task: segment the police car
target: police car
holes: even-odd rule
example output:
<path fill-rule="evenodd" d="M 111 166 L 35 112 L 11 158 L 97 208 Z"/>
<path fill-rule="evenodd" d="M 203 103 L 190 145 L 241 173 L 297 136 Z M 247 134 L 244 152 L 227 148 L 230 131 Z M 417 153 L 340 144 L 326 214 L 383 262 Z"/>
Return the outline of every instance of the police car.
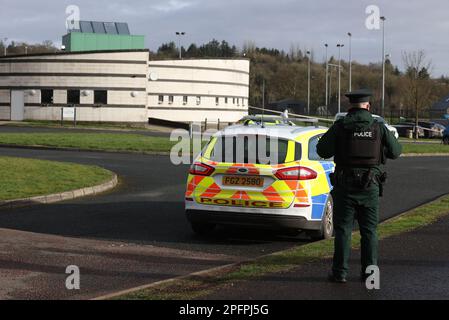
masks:
<path fill-rule="evenodd" d="M 321 136 L 326 132 L 327 128 L 311 126 L 307 127 L 292 126 L 287 123 L 267 126 L 260 124 L 243 124 L 231 126 L 215 134 L 199 156 L 194 160 L 189 172 L 185 197 L 185 206 L 186 214 L 194 232 L 204 234 L 212 231 L 216 225 L 235 225 L 296 230 L 305 230 L 313 238 L 330 238 L 333 233 L 332 217 L 333 207 L 329 174 L 334 171 L 334 164 L 332 160 L 321 159 L 316 152 L 316 146 Z"/>

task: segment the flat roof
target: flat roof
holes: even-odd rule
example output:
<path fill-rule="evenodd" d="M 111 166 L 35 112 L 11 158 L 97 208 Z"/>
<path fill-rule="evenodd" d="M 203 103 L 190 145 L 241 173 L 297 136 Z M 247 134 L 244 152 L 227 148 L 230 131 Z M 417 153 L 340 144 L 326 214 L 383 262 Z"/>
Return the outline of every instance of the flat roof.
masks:
<path fill-rule="evenodd" d="M 117 53 L 124 52 L 122 53 L 129 52 L 149 52 L 149 49 L 126 49 L 122 50 L 108 50 L 86 51 L 73 51 L 75 52 L 63 51 L 52 52 L 40 53 L 24 54 L 12 55 L 0 56 L 0 60 L 3 59 L 13 58 L 24 57 L 30 57 L 49 56 L 70 55 L 88 54 L 103 53 Z"/>

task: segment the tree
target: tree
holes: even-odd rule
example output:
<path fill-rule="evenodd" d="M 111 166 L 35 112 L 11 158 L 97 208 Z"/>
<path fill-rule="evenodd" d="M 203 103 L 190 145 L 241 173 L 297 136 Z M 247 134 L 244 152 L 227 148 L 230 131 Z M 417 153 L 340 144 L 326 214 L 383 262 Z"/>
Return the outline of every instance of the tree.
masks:
<path fill-rule="evenodd" d="M 415 112 L 415 128 L 414 133 L 415 139 L 418 139 L 418 131 L 417 129 L 419 121 L 419 111 L 429 104 L 432 90 L 430 80 L 430 75 L 428 71 L 431 69 L 431 61 L 427 59 L 425 52 L 422 50 L 419 51 L 409 52 L 403 52 L 402 57 L 405 70 L 405 92 L 406 90 L 405 98 L 408 105 L 412 106 Z"/>
<path fill-rule="evenodd" d="M 172 42 L 162 44 L 158 49 L 157 52 L 157 54 L 168 58 L 176 58 L 178 55 L 179 54 L 175 44 L 172 40 Z"/>
<path fill-rule="evenodd" d="M 204 57 L 221 57 L 222 52 L 222 48 L 219 42 L 215 39 L 214 39 L 210 41 L 210 42 L 199 47 L 199 51 L 201 56 Z"/>
<path fill-rule="evenodd" d="M 188 48 L 186 52 L 186 56 L 190 58 L 194 58 L 199 56 L 199 51 L 197 46 L 195 45 L 197 44 L 192 43 Z"/>

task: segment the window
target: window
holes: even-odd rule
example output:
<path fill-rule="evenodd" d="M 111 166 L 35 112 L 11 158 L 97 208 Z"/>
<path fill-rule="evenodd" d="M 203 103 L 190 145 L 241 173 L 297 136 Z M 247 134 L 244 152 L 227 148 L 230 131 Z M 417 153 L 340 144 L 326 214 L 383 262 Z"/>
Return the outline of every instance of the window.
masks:
<path fill-rule="evenodd" d="M 70 104 L 80 104 L 80 90 L 68 90 L 67 93 L 67 103 Z"/>
<path fill-rule="evenodd" d="M 216 97 L 215 100 L 216 105 L 218 106 L 219 104 L 219 97 Z"/>
<path fill-rule="evenodd" d="M 92 33 L 94 32 L 92 26 L 91 22 L 89 21 L 81 21 L 79 22 L 80 24 L 81 32 L 86 33 Z"/>
<path fill-rule="evenodd" d="M 159 95 L 158 98 L 158 104 L 163 104 L 164 100 L 164 96 L 163 95 Z"/>
<path fill-rule="evenodd" d="M 127 23 L 116 23 L 116 26 L 119 34 L 124 35 L 130 35 L 130 33 Z"/>
<path fill-rule="evenodd" d="M 301 160 L 302 147 L 300 143 L 296 142 L 295 143 L 295 161 Z"/>
<path fill-rule="evenodd" d="M 188 101 L 188 96 L 183 96 L 183 105 L 187 105 Z"/>
<path fill-rule="evenodd" d="M 224 103 L 227 104 L 228 104 L 228 97 L 225 97 L 224 99 Z"/>
<path fill-rule="evenodd" d="M 168 97 L 168 102 L 169 104 L 173 104 L 174 100 L 174 95 L 173 97 L 172 95 Z"/>
<path fill-rule="evenodd" d="M 318 142 L 322 135 L 320 133 L 320 135 L 313 137 L 309 140 L 308 152 L 308 156 L 309 160 L 313 160 L 318 161 L 325 160 L 319 156 L 317 152 L 317 146 Z"/>
<path fill-rule="evenodd" d="M 251 138 L 248 136 L 223 136 L 216 139 L 210 154 L 210 160 L 214 161 L 223 162 L 254 163 L 258 164 L 264 162 L 264 165 L 268 160 L 268 163 L 273 164 L 284 163 L 287 156 L 288 141 L 283 139 L 275 139 L 276 143 L 274 145 L 275 149 L 271 151 L 272 143 L 270 137 L 265 137 L 265 139 L 258 136 L 252 136 Z M 266 150 L 266 159 L 259 159 L 258 154 L 261 142 L 266 145 L 261 147 Z M 243 142 L 243 155 L 237 155 L 237 145 Z M 274 155 L 274 161 L 270 162 L 272 152 L 277 152 Z M 237 141 L 237 139 L 243 139 L 243 141 Z M 244 157 L 241 160 L 240 157 Z"/>
<path fill-rule="evenodd" d="M 53 104 L 53 90 L 49 89 L 42 89 L 41 92 L 41 104 Z"/>
<path fill-rule="evenodd" d="M 197 96 L 196 99 L 196 105 L 200 105 L 201 103 L 201 96 Z"/>
<path fill-rule="evenodd" d="M 111 22 L 105 22 L 104 24 L 105 30 L 107 34 L 116 34 L 118 33 L 116 27 L 115 23 Z"/>
<path fill-rule="evenodd" d="M 106 32 L 104 25 L 102 22 L 99 22 L 93 21 L 92 24 L 94 32 L 94 33 L 105 34 Z"/>
<path fill-rule="evenodd" d="M 105 90 L 95 90 L 94 93 L 94 104 L 107 104 L 107 91 Z"/>

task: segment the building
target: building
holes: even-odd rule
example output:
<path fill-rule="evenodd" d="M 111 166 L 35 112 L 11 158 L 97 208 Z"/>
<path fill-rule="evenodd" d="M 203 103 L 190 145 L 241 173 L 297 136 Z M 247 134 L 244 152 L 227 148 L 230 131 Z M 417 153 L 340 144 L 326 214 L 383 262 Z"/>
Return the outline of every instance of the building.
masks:
<path fill-rule="evenodd" d="M 88 21 L 79 21 L 78 25 L 63 36 L 62 42 L 65 47 L 65 52 L 0 57 L 0 120 L 60 120 L 63 114 L 62 107 L 76 107 L 76 120 L 81 121 L 130 122 L 146 122 L 150 119 L 179 122 L 207 121 L 212 122 L 234 122 L 248 114 L 249 76 L 249 59 L 198 59 L 149 61 L 149 50 L 144 49 L 144 35 L 131 35 L 127 23 Z"/>
<path fill-rule="evenodd" d="M 140 122 L 147 122 L 149 118 L 185 122 L 197 121 L 222 122 L 233 122 L 248 114 L 249 76 L 249 68 L 250 64 L 248 59 L 199 59 L 150 61 L 148 49 L 129 49 L 127 50 L 79 51 L 0 57 L 0 120 L 59 120 L 61 116 L 61 108 L 70 105 L 76 106 L 77 121 Z"/>

